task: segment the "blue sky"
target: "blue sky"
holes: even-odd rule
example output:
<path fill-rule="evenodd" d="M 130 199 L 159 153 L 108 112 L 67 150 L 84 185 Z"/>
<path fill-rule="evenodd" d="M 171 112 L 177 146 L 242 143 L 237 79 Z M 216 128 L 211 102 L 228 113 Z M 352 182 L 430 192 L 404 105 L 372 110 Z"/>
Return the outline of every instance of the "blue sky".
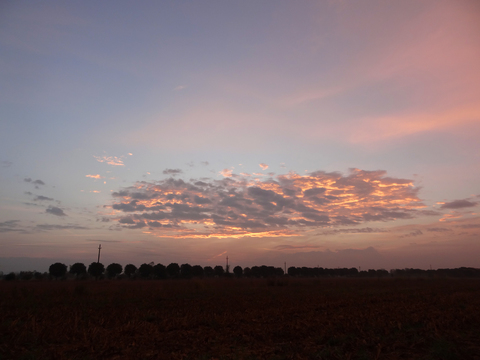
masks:
<path fill-rule="evenodd" d="M 42 268 L 48 261 L 87 262 L 95 261 L 97 243 L 104 244 L 104 262 L 222 264 L 225 256 L 242 266 L 262 263 L 280 266 L 285 261 L 297 266 L 432 267 L 478 266 L 479 245 L 480 113 L 480 8 L 475 1 L 323 2 L 252 1 L 232 2 L 73 2 L 45 1 L 34 3 L 19 1 L 2 4 L 0 10 L 0 208 L 0 271 Z M 221 202 L 234 191 L 242 205 L 228 206 Z M 123 209 L 136 199 L 135 211 Z M 194 191 L 186 184 L 205 183 Z M 163 218 L 152 224 L 148 218 Z"/>

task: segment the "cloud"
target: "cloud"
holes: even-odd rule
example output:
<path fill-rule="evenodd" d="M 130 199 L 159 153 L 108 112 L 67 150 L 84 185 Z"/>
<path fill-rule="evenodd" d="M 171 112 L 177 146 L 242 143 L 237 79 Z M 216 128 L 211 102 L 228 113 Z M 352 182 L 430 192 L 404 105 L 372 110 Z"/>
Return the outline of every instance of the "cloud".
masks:
<path fill-rule="evenodd" d="M 373 228 L 367 227 L 365 228 L 361 228 L 355 229 L 357 228 L 349 229 L 335 229 L 323 231 L 322 232 L 317 234 L 318 235 L 333 235 L 345 233 L 348 234 L 369 233 L 381 233 L 388 232 L 389 230 L 378 228 Z"/>
<path fill-rule="evenodd" d="M 430 232 L 449 232 L 453 230 L 446 228 L 434 227 L 436 228 L 427 228 L 426 230 Z"/>
<path fill-rule="evenodd" d="M 209 162 L 207 161 L 201 161 L 200 163 L 202 164 L 200 165 L 207 166 L 209 165 Z"/>
<path fill-rule="evenodd" d="M 415 230 L 405 235 L 401 236 L 401 238 L 410 237 L 414 237 L 423 235 L 423 232 L 422 231 L 417 229 L 418 230 Z"/>
<path fill-rule="evenodd" d="M 19 226 L 20 221 L 18 220 L 10 220 L 8 221 L 0 222 L 0 233 L 13 232 L 20 232 L 25 230 L 18 228 Z"/>
<path fill-rule="evenodd" d="M 105 156 L 92 156 L 99 162 L 104 162 L 110 165 L 115 166 L 125 166 L 123 162 L 123 159 L 125 156 L 118 157 L 114 156 L 109 156 L 103 155 Z"/>
<path fill-rule="evenodd" d="M 184 172 L 180 169 L 168 169 L 168 168 L 163 171 L 163 174 L 168 175 L 170 175 L 174 176 L 182 173 Z"/>
<path fill-rule="evenodd" d="M 440 206 L 441 209 L 458 209 L 462 208 L 473 207 L 477 205 L 478 204 L 477 202 L 473 202 L 466 200 L 453 200 L 455 201 L 445 203 Z"/>
<path fill-rule="evenodd" d="M 40 195 L 39 195 L 35 197 L 33 201 L 54 201 L 54 199 L 52 198 L 47 197 Z"/>
<path fill-rule="evenodd" d="M 180 85 L 174 88 L 175 91 L 180 91 L 186 88 L 188 86 L 182 85 Z"/>
<path fill-rule="evenodd" d="M 112 193 L 115 200 L 109 206 L 118 213 L 112 219 L 124 226 L 138 228 L 148 226 L 152 228 L 162 228 L 162 236 L 195 237 L 287 236 L 298 235 L 308 230 L 327 227 L 359 225 L 369 222 L 386 222 L 401 219 L 410 219 L 424 215 L 421 211 L 425 206 L 418 197 L 419 187 L 414 187 L 412 180 L 388 177 L 385 171 L 366 171 L 352 168 L 346 175 L 336 172 L 317 171 L 306 175 L 299 175 L 293 172 L 267 179 L 259 179 L 246 176 L 232 175 L 230 169 L 225 169 L 225 175 L 231 174 L 220 180 L 204 179 L 200 181 L 193 179 L 187 181 L 171 178 L 154 182 L 139 182 L 134 186 Z M 380 232 L 384 230 L 368 228 L 345 230 L 343 232 Z M 129 217 L 117 215 L 129 212 Z M 171 232 L 163 231 L 170 226 Z"/>
<path fill-rule="evenodd" d="M 35 226 L 35 229 L 48 231 L 49 230 L 84 230 L 89 229 L 86 227 L 73 224 L 65 225 L 43 224 L 40 224 Z"/>
<path fill-rule="evenodd" d="M 3 168 L 7 168 L 11 166 L 12 165 L 14 164 L 10 161 L 2 161 L 1 163 Z"/>
<path fill-rule="evenodd" d="M 480 224 L 460 224 L 462 225 L 457 225 L 457 227 L 465 229 L 475 229 L 479 228 L 480 230 Z"/>
<path fill-rule="evenodd" d="M 232 174 L 233 170 L 229 169 L 224 169 L 219 172 L 222 176 L 227 177 L 232 177 Z"/>
<path fill-rule="evenodd" d="M 96 242 L 113 243 L 120 243 L 123 241 L 119 240 L 107 240 L 91 239 L 87 239 L 84 241 L 92 242 Z"/>
<path fill-rule="evenodd" d="M 25 178 L 24 181 L 30 183 L 37 185 L 45 185 L 45 184 L 42 180 L 38 180 L 38 179 L 33 181 L 31 178 Z"/>
<path fill-rule="evenodd" d="M 52 198 L 40 195 L 35 195 L 35 199 L 34 197 L 33 201 L 56 201 Z M 30 196 L 34 196 L 34 194 L 30 192 L 25 192 L 25 194 Z M 28 203 L 28 205 L 38 205 L 36 204 Z"/>
<path fill-rule="evenodd" d="M 86 177 L 96 179 L 103 179 L 104 177 L 98 174 L 94 175 L 85 175 Z"/>
<path fill-rule="evenodd" d="M 262 169 L 263 170 L 269 169 L 268 168 L 269 166 L 268 165 L 264 163 L 260 163 L 259 165 Z"/>
<path fill-rule="evenodd" d="M 47 213 L 58 216 L 67 216 L 61 208 L 53 206 L 49 206 L 46 210 L 46 214 Z"/>
<path fill-rule="evenodd" d="M 289 250 L 305 250 L 318 249 L 319 247 L 320 246 L 308 245 L 279 245 L 274 247 L 274 250 L 280 250 L 278 251 Z"/>

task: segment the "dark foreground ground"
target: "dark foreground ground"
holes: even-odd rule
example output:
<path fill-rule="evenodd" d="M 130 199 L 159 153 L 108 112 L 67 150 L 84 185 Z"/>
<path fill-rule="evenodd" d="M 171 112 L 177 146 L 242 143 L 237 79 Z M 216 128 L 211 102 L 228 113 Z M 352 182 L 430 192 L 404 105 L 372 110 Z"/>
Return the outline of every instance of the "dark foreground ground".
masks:
<path fill-rule="evenodd" d="M 426 279 L 284 279 L 278 280 L 256 279 L 208 279 L 203 280 L 153 281 L 80 281 L 0 282 L 0 359 L 480 359 L 480 280 Z"/>

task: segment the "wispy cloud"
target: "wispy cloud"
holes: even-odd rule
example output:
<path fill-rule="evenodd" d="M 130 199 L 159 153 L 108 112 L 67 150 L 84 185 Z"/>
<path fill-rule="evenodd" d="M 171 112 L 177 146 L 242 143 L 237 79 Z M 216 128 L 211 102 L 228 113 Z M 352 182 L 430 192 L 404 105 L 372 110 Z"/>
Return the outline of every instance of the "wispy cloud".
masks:
<path fill-rule="evenodd" d="M 90 175 L 85 175 L 86 177 L 95 179 L 99 180 L 97 179 L 103 179 L 104 177 L 98 174 L 94 175 L 92 175 L 88 174 Z"/>
<path fill-rule="evenodd" d="M 40 195 L 37 196 L 32 200 L 37 201 L 54 201 L 54 199 L 52 198 Z"/>
<path fill-rule="evenodd" d="M 453 200 L 455 201 L 443 203 L 440 207 L 442 209 L 459 209 L 464 208 L 475 207 L 479 203 L 466 200 Z"/>
<path fill-rule="evenodd" d="M 35 226 L 35 229 L 39 230 L 43 230 L 47 231 L 52 230 L 85 230 L 89 228 L 83 226 L 72 224 L 65 225 L 45 224 L 40 224 Z"/>
<path fill-rule="evenodd" d="M 12 164 L 13 166 L 13 162 L 9 161 L 5 161 L 7 160 L 3 161 L 2 160 L 1 164 L 3 168 L 7 168 L 11 166 Z"/>
<path fill-rule="evenodd" d="M 99 162 L 106 163 L 113 166 L 125 166 L 123 160 L 125 156 L 118 157 L 114 156 L 105 156 L 107 155 L 101 156 L 95 156 L 94 154 L 94 158 Z"/>
<path fill-rule="evenodd" d="M 120 240 L 108 240 L 92 239 L 86 239 L 85 241 L 89 242 L 93 242 L 110 243 L 122 243 L 122 241 Z"/>
<path fill-rule="evenodd" d="M 278 245 L 273 248 L 276 250 L 282 251 L 287 250 L 310 250 L 319 249 L 320 247 L 321 246 L 311 245 Z"/>
<path fill-rule="evenodd" d="M 25 178 L 24 181 L 30 183 L 31 183 L 35 185 L 45 185 L 45 184 L 42 180 L 36 179 L 38 180 L 33 180 L 30 178 Z"/>
<path fill-rule="evenodd" d="M 182 173 L 184 172 L 180 169 L 168 169 L 168 168 L 162 171 L 164 172 L 161 172 L 165 175 L 170 175 L 174 176 Z"/>
<path fill-rule="evenodd" d="M 0 233 L 13 232 L 21 232 L 24 230 L 18 227 L 21 225 L 19 220 L 10 220 L 8 221 L 0 222 Z"/>
<path fill-rule="evenodd" d="M 259 165 L 262 169 L 263 170 L 269 169 L 268 168 L 269 166 L 268 165 L 264 163 L 260 163 Z"/>

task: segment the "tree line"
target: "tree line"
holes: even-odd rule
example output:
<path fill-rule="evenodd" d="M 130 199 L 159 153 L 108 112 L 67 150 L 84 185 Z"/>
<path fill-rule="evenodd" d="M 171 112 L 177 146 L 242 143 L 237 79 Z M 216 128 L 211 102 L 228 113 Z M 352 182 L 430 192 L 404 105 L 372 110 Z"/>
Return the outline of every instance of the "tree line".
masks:
<path fill-rule="evenodd" d="M 121 278 L 166 279 L 174 279 L 181 278 L 185 279 L 194 278 L 233 277 L 264 278 L 281 277 L 287 275 L 291 277 L 308 278 L 349 277 L 372 278 L 401 277 L 450 277 L 463 278 L 480 277 L 480 269 L 465 267 L 450 269 L 425 270 L 419 269 L 393 269 L 389 271 L 382 269 L 377 270 L 373 269 L 360 271 L 355 268 L 290 267 L 288 269 L 286 275 L 282 267 L 266 266 L 267 265 L 248 267 L 235 266 L 231 274 L 229 266 L 224 267 L 219 265 L 213 267 L 196 265 L 171 263 L 167 266 L 162 264 L 146 263 L 142 264 L 138 267 L 132 264 L 128 264 L 124 267 L 117 263 L 112 263 L 105 267 L 101 262 L 92 262 L 88 267 L 82 263 L 75 263 L 69 267 L 62 263 L 58 262 L 50 265 L 48 273 L 43 273 L 26 271 L 16 274 L 12 272 L 3 276 L 3 280 L 39 280 L 49 278 L 60 279 L 68 276 L 80 279 L 85 279 L 89 277 L 97 279 L 102 278 L 114 279 Z"/>

